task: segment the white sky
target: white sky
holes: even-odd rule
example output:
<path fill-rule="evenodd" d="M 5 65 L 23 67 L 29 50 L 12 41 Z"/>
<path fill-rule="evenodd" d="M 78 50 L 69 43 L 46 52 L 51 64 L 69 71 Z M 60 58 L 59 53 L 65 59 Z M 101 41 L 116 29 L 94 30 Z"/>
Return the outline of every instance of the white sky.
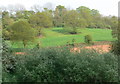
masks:
<path fill-rule="evenodd" d="M 27 8 L 29 8 L 35 4 L 40 4 L 38 5 L 43 6 L 44 4 L 49 2 L 55 5 L 55 6 L 58 5 L 64 5 L 65 7 L 69 7 L 74 9 L 79 7 L 80 6 L 85 6 L 90 8 L 91 9 L 95 9 L 99 10 L 101 14 L 106 15 L 113 15 L 118 16 L 118 3 L 120 0 L 0 0 L 0 6 L 6 6 L 10 5 L 21 4 L 25 6 Z"/>

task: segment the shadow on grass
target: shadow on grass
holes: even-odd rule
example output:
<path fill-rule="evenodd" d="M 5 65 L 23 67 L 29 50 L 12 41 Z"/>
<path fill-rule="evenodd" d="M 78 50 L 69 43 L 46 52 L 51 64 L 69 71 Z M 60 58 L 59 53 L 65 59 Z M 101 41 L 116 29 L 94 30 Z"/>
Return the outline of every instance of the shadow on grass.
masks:
<path fill-rule="evenodd" d="M 63 29 L 53 29 L 52 31 L 63 34 L 68 35 L 68 34 L 73 35 L 81 34 L 81 32 L 75 33 L 69 33 L 67 30 Z"/>
<path fill-rule="evenodd" d="M 106 40 L 94 40 L 97 41 L 108 41 Z"/>
<path fill-rule="evenodd" d="M 62 29 L 53 29 L 52 31 L 59 33 L 65 34 L 69 34 L 66 30 Z"/>

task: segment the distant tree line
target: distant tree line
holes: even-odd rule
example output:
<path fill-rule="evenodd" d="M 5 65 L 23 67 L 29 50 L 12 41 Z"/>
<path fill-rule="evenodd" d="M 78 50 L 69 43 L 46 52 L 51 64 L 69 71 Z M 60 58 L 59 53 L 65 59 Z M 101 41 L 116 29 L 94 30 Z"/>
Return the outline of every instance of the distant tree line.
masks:
<path fill-rule="evenodd" d="M 20 5 L 13 6 L 11 5 L 7 10 L 5 7 L 1 7 L 2 11 L 2 19 L 3 37 L 7 40 L 11 40 L 9 39 L 17 40 L 11 37 L 18 36 L 18 35 L 14 35 L 16 31 L 16 34 L 20 33 L 20 31 L 18 30 L 25 31 L 26 31 L 34 29 L 36 32 L 36 36 L 38 36 L 42 35 L 42 30 L 45 28 L 58 27 L 62 27 L 70 33 L 72 34 L 76 34 L 78 33 L 77 30 L 83 28 L 100 28 L 113 29 L 113 35 L 115 38 L 117 34 L 116 33 L 117 30 L 116 30 L 118 22 L 117 21 L 118 18 L 115 16 L 103 16 L 103 15 L 99 13 L 99 11 L 95 9 L 91 9 L 87 7 L 83 6 L 81 6 L 73 10 L 71 10 L 67 8 L 65 8 L 65 6 L 60 5 L 56 6 L 56 7 L 54 10 L 52 9 L 50 4 L 46 4 L 49 6 L 47 7 L 45 6 L 41 8 L 39 5 L 33 5 L 35 6 L 31 7 L 31 10 L 26 10 L 26 8 L 24 6 Z M 14 31 L 13 28 L 10 27 L 14 27 L 17 23 L 20 27 L 17 27 L 17 25 Z M 31 33 L 33 32 L 29 33 L 28 32 L 28 37 Z M 28 24 L 26 25 L 24 27 L 24 24 Z M 28 27 L 28 28 L 25 27 L 29 26 Z M 21 38 L 23 38 L 22 35 Z M 23 22 L 18 22 L 21 21 Z M 18 29 L 19 28 L 21 29 Z M 27 36 L 27 33 L 26 34 Z"/>

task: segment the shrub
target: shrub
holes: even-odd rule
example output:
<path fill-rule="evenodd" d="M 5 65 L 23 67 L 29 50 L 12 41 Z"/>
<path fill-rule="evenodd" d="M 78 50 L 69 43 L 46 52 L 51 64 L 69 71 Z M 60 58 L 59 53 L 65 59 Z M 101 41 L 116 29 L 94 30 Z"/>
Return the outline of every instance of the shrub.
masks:
<path fill-rule="evenodd" d="M 119 41 L 115 41 L 114 43 L 113 41 L 112 48 L 112 52 L 115 54 L 120 55 L 120 45 Z"/>
<path fill-rule="evenodd" d="M 66 27 L 63 29 L 65 30 L 67 34 L 77 34 L 78 33 L 77 29 L 79 28 Z"/>
<path fill-rule="evenodd" d="M 73 46 L 74 45 L 76 40 L 73 38 L 72 41 Z"/>
<path fill-rule="evenodd" d="M 62 49 L 54 48 L 46 48 L 42 49 L 36 49 L 30 50 L 29 54 L 24 56 L 20 56 L 16 57 L 16 67 L 15 72 L 10 73 L 8 72 L 3 75 L 4 82 L 14 81 L 21 82 L 116 82 L 118 77 L 118 65 L 116 56 L 110 53 L 104 54 L 99 54 L 95 52 L 91 51 L 81 51 L 81 53 L 72 53 L 67 49 L 69 48 L 60 48 Z M 8 80 L 5 80 L 6 79 Z"/>
<path fill-rule="evenodd" d="M 36 46 L 36 48 L 38 48 L 39 49 L 41 45 L 41 43 L 39 41 Z"/>
<path fill-rule="evenodd" d="M 111 26 L 110 25 L 106 25 L 104 26 L 108 29 L 111 29 Z"/>
<path fill-rule="evenodd" d="M 25 48 L 26 46 L 28 43 L 28 42 L 32 42 L 35 41 L 36 32 L 35 31 L 33 28 L 31 28 L 30 24 L 25 20 L 21 20 L 14 23 L 14 24 L 10 26 L 10 31 L 9 29 L 10 33 L 10 40 L 15 42 L 16 41 L 22 41 L 24 46 Z"/>
<path fill-rule="evenodd" d="M 85 38 L 85 43 L 90 44 L 94 43 L 93 42 L 91 35 L 86 35 Z"/>
<path fill-rule="evenodd" d="M 11 79 L 13 81 L 14 77 L 13 79 L 11 78 L 15 76 L 12 75 L 12 73 L 15 73 L 15 67 L 16 69 L 15 65 L 17 65 L 14 63 L 18 63 L 14 61 L 16 61 L 16 58 L 11 54 L 12 52 L 8 45 L 6 44 L 4 40 L 2 40 L 2 47 L 3 45 L 2 52 L 2 77 L 3 75 L 2 80 L 5 81 L 9 81 L 10 83 Z"/>
<path fill-rule="evenodd" d="M 75 45 L 76 40 L 73 38 L 71 44 L 69 40 L 66 45 L 67 46 L 72 47 L 76 46 Z"/>

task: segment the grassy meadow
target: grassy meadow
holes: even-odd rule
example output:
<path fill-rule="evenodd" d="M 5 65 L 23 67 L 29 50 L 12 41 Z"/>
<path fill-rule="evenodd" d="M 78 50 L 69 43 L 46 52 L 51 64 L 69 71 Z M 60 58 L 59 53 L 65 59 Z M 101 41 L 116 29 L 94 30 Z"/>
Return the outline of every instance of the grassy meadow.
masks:
<path fill-rule="evenodd" d="M 75 43 L 84 43 L 84 36 L 89 34 L 90 35 L 91 35 L 94 42 L 103 41 L 113 41 L 116 39 L 114 38 L 113 38 L 111 34 L 112 30 L 108 29 L 103 29 L 87 28 L 79 29 L 79 31 L 78 29 L 79 33 L 74 35 L 69 34 L 66 32 L 65 31 L 63 28 L 50 28 L 48 29 L 44 29 L 43 31 L 43 35 L 45 35 L 41 37 L 37 37 L 35 42 L 29 42 L 26 48 L 33 48 L 36 44 L 36 43 L 40 42 L 42 48 L 43 47 L 51 47 L 65 45 L 68 43 L 66 42 L 72 43 L 72 40 L 75 39 Z M 9 41 L 6 42 L 13 48 L 23 48 L 23 46 L 22 42 L 17 42 L 13 43 Z"/>

